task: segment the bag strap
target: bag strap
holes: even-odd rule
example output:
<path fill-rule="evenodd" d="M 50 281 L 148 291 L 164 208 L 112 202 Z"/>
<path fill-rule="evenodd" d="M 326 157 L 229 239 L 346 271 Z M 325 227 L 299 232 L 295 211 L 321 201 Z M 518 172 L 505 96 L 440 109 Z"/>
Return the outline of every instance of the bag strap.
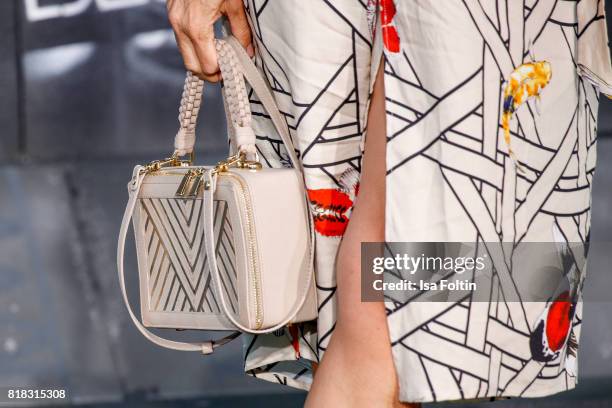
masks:
<path fill-rule="evenodd" d="M 226 42 L 226 50 L 232 49 L 234 53 L 227 53 L 231 58 L 235 58 L 237 71 L 244 76 L 259 99 L 268 114 L 282 141 L 287 151 L 291 163 L 293 167 L 302 173 L 302 168 L 295 149 L 286 121 L 276 105 L 275 99 L 267 83 L 261 75 L 249 56 L 236 38 L 232 36 L 228 36 L 225 40 L 216 40 L 219 42 Z"/>
<path fill-rule="evenodd" d="M 238 149 L 251 153 L 255 153 L 255 142 L 256 138 L 251 126 L 252 117 L 245 79 L 249 83 L 271 119 L 286 149 L 293 167 L 301 172 L 301 168 L 287 124 L 277 107 L 271 91 L 251 59 L 235 37 L 228 36 L 223 39 L 215 39 L 215 47 L 217 52 L 219 65 L 223 79 L 223 92 L 227 121 L 228 132 L 232 141 Z M 193 150 L 195 143 L 195 129 L 203 94 L 204 82 L 188 71 L 185 81 L 179 112 L 179 118 L 180 128 L 175 138 L 175 151 L 180 155 L 190 154 Z"/>
<path fill-rule="evenodd" d="M 234 147 L 236 151 L 241 151 L 247 154 L 256 155 L 256 137 L 251 125 L 252 121 L 252 116 L 250 108 L 250 103 L 243 75 L 241 74 L 240 65 L 231 49 L 224 40 L 216 40 L 215 44 L 221 73 L 223 80 L 223 86 L 222 91 L 226 117 L 227 129 L 230 141 Z"/>
<path fill-rule="evenodd" d="M 179 110 L 179 114 L 178 118 L 180 126 L 175 138 L 175 151 L 178 155 L 182 156 L 193 152 L 196 138 L 195 132 L 198 114 L 201 104 L 204 86 L 204 82 L 194 75 L 192 72 L 188 71 L 185 80 Z"/>
<path fill-rule="evenodd" d="M 120 287 L 124 301 L 131 319 L 136 328 L 150 341 L 160 346 L 171 349 L 182 351 L 199 351 L 206 355 L 213 353 L 216 348 L 229 342 L 239 336 L 240 332 L 234 332 L 229 335 L 219 339 L 200 342 L 182 342 L 165 339 L 153 333 L 144 326 L 135 315 L 132 309 L 129 301 L 125 283 L 124 268 L 124 253 L 126 238 L 131 221 L 145 174 L 144 166 L 136 166 L 132 179 L 128 185 L 129 199 L 124 214 L 119 234 L 117 254 L 117 264 Z"/>
<path fill-rule="evenodd" d="M 300 289 L 301 293 L 291 310 L 283 320 L 274 326 L 263 329 L 251 329 L 241 324 L 233 315 L 228 306 L 222 287 L 221 279 L 215 254 L 214 223 L 214 212 L 213 199 L 216 188 L 217 175 L 213 169 L 208 169 L 204 176 L 209 187 L 204 189 L 203 196 L 203 203 L 202 207 L 204 223 L 204 243 L 210 270 L 213 285 L 217 291 L 217 295 L 223 311 L 228 319 L 238 328 L 244 332 L 255 334 L 263 334 L 272 332 L 285 326 L 295 317 L 306 302 L 314 272 L 314 229 L 310 221 L 310 237 L 309 258 L 308 262 L 309 268 L 301 279 Z"/>
<path fill-rule="evenodd" d="M 256 334 L 268 333 L 283 327 L 293 319 L 306 302 L 314 272 L 314 246 L 315 240 L 314 225 L 308 209 L 309 203 L 305 187 L 302 169 L 291 140 L 288 129 L 276 105 L 271 91 L 253 63 L 237 40 L 231 35 L 224 40 L 217 40 L 216 45 L 224 83 L 227 88 L 226 99 L 230 108 L 229 114 L 236 129 L 247 125 L 251 131 L 250 124 L 250 109 L 242 107 L 249 104 L 244 83 L 244 77 L 248 81 L 266 109 L 282 140 L 285 145 L 293 166 L 300 174 L 300 180 L 306 204 L 308 222 L 310 231 L 309 262 L 309 268 L 301 279 L 300 289 L 302 293 L 286 317 L 277 325 L 263 329 L 251 329 L 243 325 L 235 319 L 230 310 L 222 290 L 218 290 L 218 298 L 226 316 L 236 327 L 245 332 Z M 215 254 L 214 221 L 213 199 L 216 186 L 217 174 L 212 168 L 204 172 L 209 189 L 204 189 L 202 210 L 204 222 L 205 246 L 214 287 L 221 289 L 222 285 Z M 246 102 L 236 103 L 239 99 Z"/>

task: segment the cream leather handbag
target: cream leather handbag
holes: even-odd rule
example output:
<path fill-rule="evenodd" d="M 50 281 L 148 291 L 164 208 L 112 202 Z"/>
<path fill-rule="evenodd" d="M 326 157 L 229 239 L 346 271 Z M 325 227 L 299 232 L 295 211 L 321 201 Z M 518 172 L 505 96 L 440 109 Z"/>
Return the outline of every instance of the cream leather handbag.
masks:
<path fill-rule="evenodd" d="M 243 332 L 258 334 L 271 332 L 291 323 L 313 320 L 318 316 L 313 268 L 314 252 L 314 231 L 301 169 L 288 130 L 266 83 L 236 39 L 230 36 L 215 42 L 223 80 L 224 100 L 233 155 L 214 166 L 192 166 L 196 122 L 202 96 L 203 82 L 188 72 L 179 115 L 181 127 L 175 139 L 175 153 L 171 158 L 135 167 L 128 189 L 129 199 L 120 230 L 117 258 L 120 284 L 124 300 L 132 320 L 140 332 L 155 344 L 172 349 L 208 353 Z M 249 82 L 270 116 L 285 145 L 293 168 L 263 168 L 258 159 L 245 80 Z M 140 283 L 141 323 L 132 311 L 126 292 L 123 265 L 125 240 L 131 219 L 135 235 Z M 219 340 L 190 343 L 168 340 L 154 334 L 145 327 L 237 331 Z"/>

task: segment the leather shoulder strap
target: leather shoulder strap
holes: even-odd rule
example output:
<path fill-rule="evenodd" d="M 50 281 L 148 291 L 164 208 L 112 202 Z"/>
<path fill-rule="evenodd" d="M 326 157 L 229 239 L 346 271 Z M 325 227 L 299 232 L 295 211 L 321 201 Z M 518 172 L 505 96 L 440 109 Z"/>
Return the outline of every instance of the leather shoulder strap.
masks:
<path fill-rule="evenodd" d="M 215 249 L 216 245 L 214 235 L 214 212 L 213 199 L 216 188 L 217 175 L 210 169 L 205 172 L 206 180 L 209 188 L 203 190 L 203 203 L 202 207 L 204 224 L 204 243 L 210 270 L 212 281 L 216 291 L 218 299 L 224 313 L 231 323 L 244 332 L 255 334 L 263 334 L 272 332 L 283 327 L 291 322 L 306 302 L 310 286 L 314 277 L 314 230 L 311 225 L 310 232 L 309 261 L 309 270 L 302 276 L 298 277 L 299 281 L 300 294 L 292 307 L 285 317 L 279 323 L 272 327 L 268 327 L 264 329 L 252 329 L 241 324 L 233 315 L 227 303 L 225 295 L 221 289 L 223 286 L 217 263 Z"/>
<path fill-rule="evenodd" d="M 236 38 L 232 36 L 228 36 L 225 40 L 217 40 L 220 41 L 225 41 L 231 48 L 239 64 L 240 73 L 244 76 L 259 98 L 261 102 L 271 119 L 287 151 L 293 167 L 301 171 L 301 166 L 286 122 L 279 110 L 277 106 L 271 90 L 268 85 L 251 59 Z"/>
<path fill-rule="evenodd" d="M 235 37 L 230 35 L 223 39 L 214 40 L 224 85 L 223 91 L 224 105 L 226 111 L 228 132 L 238 148 L 251 145 L 254 149 L 255 137 L 251 126 L 252 116 L 245 81 L 249 83 L 259 98 L 263 106 L 270 117 L 285 146 L 293 167 L 301 171 L 297 154 L 286 123 L 276 104 L 270 88 L 251 59 Z M 193 151 L 195 143 L 195 128 L 202 100 L 204 82 L 188 71 L 186 78 L 179 111 L 179 118 L 180 128 L 175 138 L 175 151 L 181 155 L 189 154 Z"/>
<path fill-rule="evenodd" d="M 138 198 L 138 195 L 145 175 L 143 166 L 137 166 L 134 170 L 133 177 L 128 185 L 129 195 L 129 199 L 124 214 L 119 234 L 117 254 L 117 266 L 120 286 L 124 302 L 127 308 L 130 317 L 133 323 L 136 327 L 147 339 L 160 346 L 171 349 L 183 351 L 199 351 L 205 354 L 211 354 L 217 347 L 225 344 L 239 336 L 240 332 L 235 332 L 219 339 L 192 343 L 169 340 L 156 335 L 147 329 L 138 319 L 132 309 L 129 301 L 125 283 L 124 268 L 124 254 L 126 238 L 127 234 Z"/>

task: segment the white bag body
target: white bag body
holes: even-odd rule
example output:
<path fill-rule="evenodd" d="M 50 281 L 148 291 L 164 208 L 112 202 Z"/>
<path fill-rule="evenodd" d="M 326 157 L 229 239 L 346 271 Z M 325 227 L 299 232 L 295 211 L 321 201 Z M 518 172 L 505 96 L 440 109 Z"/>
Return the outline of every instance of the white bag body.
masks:
<path fill-rule="evenodd" d="M 162 346 L 180 350 L 197 350 L 207 353 L 238 335 L 233 334 L 217 342 L 187 343 L 166 340 L 148 331 L 145 327 L 214 330 L 235 330 L 252 333 L 268 333 L 289 324 L 317 319 L 317 307 L 314 274 L 314 231 L 302 174 L 288 131 L 265 83 L 244 51 L 233 37 L 217 41 L 219 62 L 224 79 L 224 95 L 230 135 L 236 154 L 214 166 L 193 166 L 177 157 L 192 152 L 195 139 L 195 124 L 200 103 L 202 83 L 192 75 L 188 75 L 180 111 L 181 129 L 175 140 L 175 157 L 135 168 L 129 186 L 130 195 L 119 237 L 118 265 L 121 288 L 129 313 L 137 328 L 150 340 Z M 250 112 L 243 75 L 247 78 L 269 113 L 283 140 L 294 168 L 265 168 L 247 156 L 256 156 L 255 137 L 250 127 Z M 131 310 L 125 289 L 122 252 L 131 218 L 134 230 L 138 261 L 142 325 Z"/>
<path fill-rule="evenodd" d="M 298 298 L 304 295 L 305 288 L 300 288 L 298 278 L 310 273 L 308 220 L 299 181 L 300 174 L 292 169 L 264 169 L 258 170 L 232 169 L 218 176 L 214 200 L 214 229 L 217 263 L 221 278 L 221 285 L 231 310 L 242 324 L 252 329 L 271 327 L 281 322 Z M 204 225 L 202 194 L 193 198 L 176 198 L 176 191 L 188 168 L 164 170 L 144 177 L 133 219 L 139 268 L 142 319 L 145 326 L 188 329 L 235 330 L 235 326 L 227 319 L 214 291 L 204 246 Z M 291 322 L 316 319 L 316 308 L 305 306 Z M 286 273 L 298 269 L 300 273 Z M 315 299 L 311 292 L 307 298 Z"/>

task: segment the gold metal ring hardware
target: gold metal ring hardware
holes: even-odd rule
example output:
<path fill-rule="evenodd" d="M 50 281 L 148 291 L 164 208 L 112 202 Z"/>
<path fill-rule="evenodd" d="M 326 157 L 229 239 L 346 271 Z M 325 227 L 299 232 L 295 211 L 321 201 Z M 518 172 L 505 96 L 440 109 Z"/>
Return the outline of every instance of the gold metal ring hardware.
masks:
<path fill-rule="evenodd" d="M 253 170 L 260 170 L 262 167 L 261 163 L 257 160 L 247 160 L 245 152 L 239 152 L 223 160 L 218 162 L 213 171 L 214 173 L 218 173 L 227 172 L 231 167 L 237 168 Z M 258 156 L 255 157 L 258 159 Z"/>
<path fill-rule="evenodd" d="M 238 164 L 239 169 L 240 168 L 252 170 L 259 170 L 263 167 L 262 166 L 260 162 L 252 161 L 244 161 Z"/>
<path fill-rule="evenodd" d="M 188 166 L 192 164 L 195 158 L 193 150 L 189 155 L 187 159 L 182 159 L 175 151 L 172 156 L 161 160 L 156 160 L 152 161 L 145 166 L 145 172 L 148 173 L 157 171 L 163 168 L 174 167 L 179 167 Z"/>

